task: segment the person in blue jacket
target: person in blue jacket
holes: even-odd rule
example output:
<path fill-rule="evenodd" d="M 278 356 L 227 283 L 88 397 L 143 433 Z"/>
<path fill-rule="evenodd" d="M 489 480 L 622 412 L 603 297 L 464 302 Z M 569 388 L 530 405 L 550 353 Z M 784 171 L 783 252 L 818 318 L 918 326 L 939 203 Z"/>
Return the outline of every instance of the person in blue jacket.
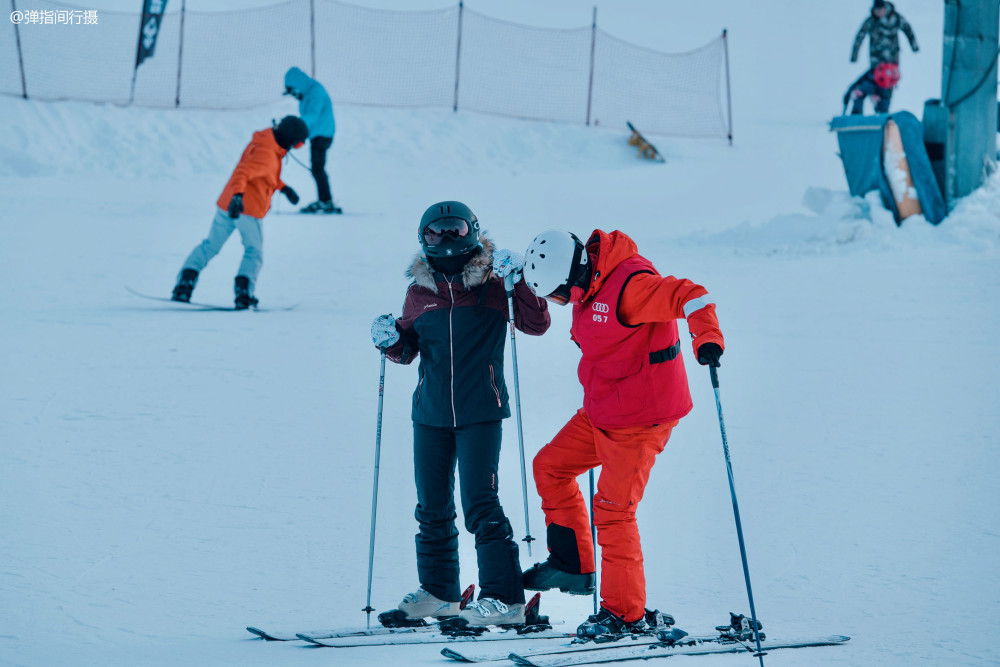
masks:
<path fill-rule="evenodd" d="M 297 67 L 291 67 L 284 77 L 285 95 L 291 95 L 299 101 L 299 115 L 307 124 L 309 131 L 311 159 L 311 172 L 316 182 L 318 195 L 317 201 L 299 210 L 303 213 L 342 213 L 342 209 L 333 204 L 329 180 L 325 168 L 327 152 L 332 145 L 335 132 L 335 124 L 332 102 L 326 90 L 321 84 Z"/>

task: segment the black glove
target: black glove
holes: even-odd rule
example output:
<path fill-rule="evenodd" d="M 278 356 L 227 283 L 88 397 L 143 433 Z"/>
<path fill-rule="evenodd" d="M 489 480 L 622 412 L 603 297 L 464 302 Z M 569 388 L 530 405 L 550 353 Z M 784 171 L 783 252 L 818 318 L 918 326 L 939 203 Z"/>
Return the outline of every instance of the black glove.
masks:
<path fill-rule="evenodd" d="M 228 206 L 228 214 L 231 219 L 237 219 L 244 210 L 243 199 L 243 193 L 237 193 L 232 196 Z"/>
<path fill-rule="evenodd" d="M 288 200 L 292 205 L 296 205 L 299 201 L 299 197 L 295 191 L 291 187 L 286 185 L 281 190 L 282 194 L 284 194 Z"/>
<path fill-rule="evenodd" d="M 701 345 L 698 349 L 697 354 L 699 364 L 706 365 L 713 367 L 721 367 L 720 359 L 723 353 L 722 347 L 716 343 L 712 342 L 708 342 Z"/>

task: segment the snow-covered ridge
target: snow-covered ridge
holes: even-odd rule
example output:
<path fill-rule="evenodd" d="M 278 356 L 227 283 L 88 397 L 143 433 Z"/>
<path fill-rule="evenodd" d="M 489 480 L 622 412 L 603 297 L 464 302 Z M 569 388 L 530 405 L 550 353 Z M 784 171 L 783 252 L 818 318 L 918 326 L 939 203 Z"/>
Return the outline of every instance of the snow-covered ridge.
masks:
<path fill-rule="evenodd" d="M 587 191 L 609 209 L 607 226 L 623 226 L 632 209 L 617 206 L 618 196 L 641 202 L 644 191 L 663 198 L 663 205 L 648 213 L 665 219 L 664 233 L 694 245 L 712 245 L 741 254 L 834 254 L 864 250 L 890 251 L 944 244 L 982 250 L 1000 246 L 1000 176 L 994 174 L 981 189 L 959 202 L 947 219 L 936 228 L 917 215 L 898 228 L 874 192 L 863 198 L 849 197 L 830 133 L 818 127 L 801 131 L 816 156 L 807 167 L 798 193 L 783 187 L 784 206 L 762 206 L 759 213 L 748 212 L 761 198 L 753 192 L 761 188 L 775 189 L 770 176 L 789 160 L 778 143 L 758 142 L 748 149 L 715 141 L 656 138 L 656 143 L 667 156 L 668 165 L 659 166 L 639 160 L 625 141 L 628 131 L 494 117 L 465 111 L 375 109 L 344 105 L 337 108 L 339 130 L 331 157 L 331 170 L 356 173 L 359 179 L 413 180 L 413 173 L 435 174 L 443 178 L 480 174 L 507 181 L 513 197 L 527 186 L 517 176 L 534 174 Z M 0 176 L 33 179 L 91 177 L 147 182 L 182 181 L 193 177 L 221 187 L 252 132 L 287 114 L 296 113 L 295 103 L 287 102 L 260 109 L 227 112 L 135 108 L 79 102 L 41 103 L 3 97 L 0 101 L 0 120 L 8 130 L 0 139 Z M 309 188 L 306 170 L 289 158 L 285 168 L 286 177 Z M 736 196 L 699 198 L 689 193 L 713 183 Z M 570 221 L 584 216 L 571 197 L 557 202 Z M 299 150 L 293 158 L 308 163 L 307 150 Z M 712 228 L 698 220 L 708 216 Z"/>

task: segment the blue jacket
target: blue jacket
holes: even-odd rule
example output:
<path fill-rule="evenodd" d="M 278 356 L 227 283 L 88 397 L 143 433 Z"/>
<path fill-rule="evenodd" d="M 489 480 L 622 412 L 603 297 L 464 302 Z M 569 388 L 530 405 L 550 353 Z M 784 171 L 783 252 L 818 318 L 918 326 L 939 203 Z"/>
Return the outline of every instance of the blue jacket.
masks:
<path fill-rule="evenodd" d="M 299 104 L 299 115 L 306 124 L 309 130 L 309 137 L 333 137 L 335 133 L 335 123 L 332 102 L 324 87 L 297 67 L 292 67 L 287 72 L 284 80 L 286 88 L 291 88 L 296 94 L 301 96 Z"/>

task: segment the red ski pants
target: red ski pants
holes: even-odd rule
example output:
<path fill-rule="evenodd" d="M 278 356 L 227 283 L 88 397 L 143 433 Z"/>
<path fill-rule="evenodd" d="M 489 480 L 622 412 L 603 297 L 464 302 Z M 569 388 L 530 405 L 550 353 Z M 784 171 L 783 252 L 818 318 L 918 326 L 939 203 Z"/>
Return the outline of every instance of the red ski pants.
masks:
<path fill-rule="evenodd" d="M 643 560 L 635 512 L 644 492 L 655 458 L 664 448 L 676 421 L 649 427 L 620 428 L 604 430 L 593 425 L 582 407 L 553 439 L 538 452 L 533 461 L 534 478 L 541 499 L 550 538 L 548 546 L 555 562 L 578 562 L 582 573 L 594 572 L 594 546 L 592 542 L 588 509 L 576 478 L 590 469 L 601 466 L 594 503 L 594 522 L 602 552 L 601 583 L 602 606 L 629 622 L 643 617 L 646 599 Z M 553 544 L 553 526 L 561 531 L 571 530 L 574 538 Z"/>

